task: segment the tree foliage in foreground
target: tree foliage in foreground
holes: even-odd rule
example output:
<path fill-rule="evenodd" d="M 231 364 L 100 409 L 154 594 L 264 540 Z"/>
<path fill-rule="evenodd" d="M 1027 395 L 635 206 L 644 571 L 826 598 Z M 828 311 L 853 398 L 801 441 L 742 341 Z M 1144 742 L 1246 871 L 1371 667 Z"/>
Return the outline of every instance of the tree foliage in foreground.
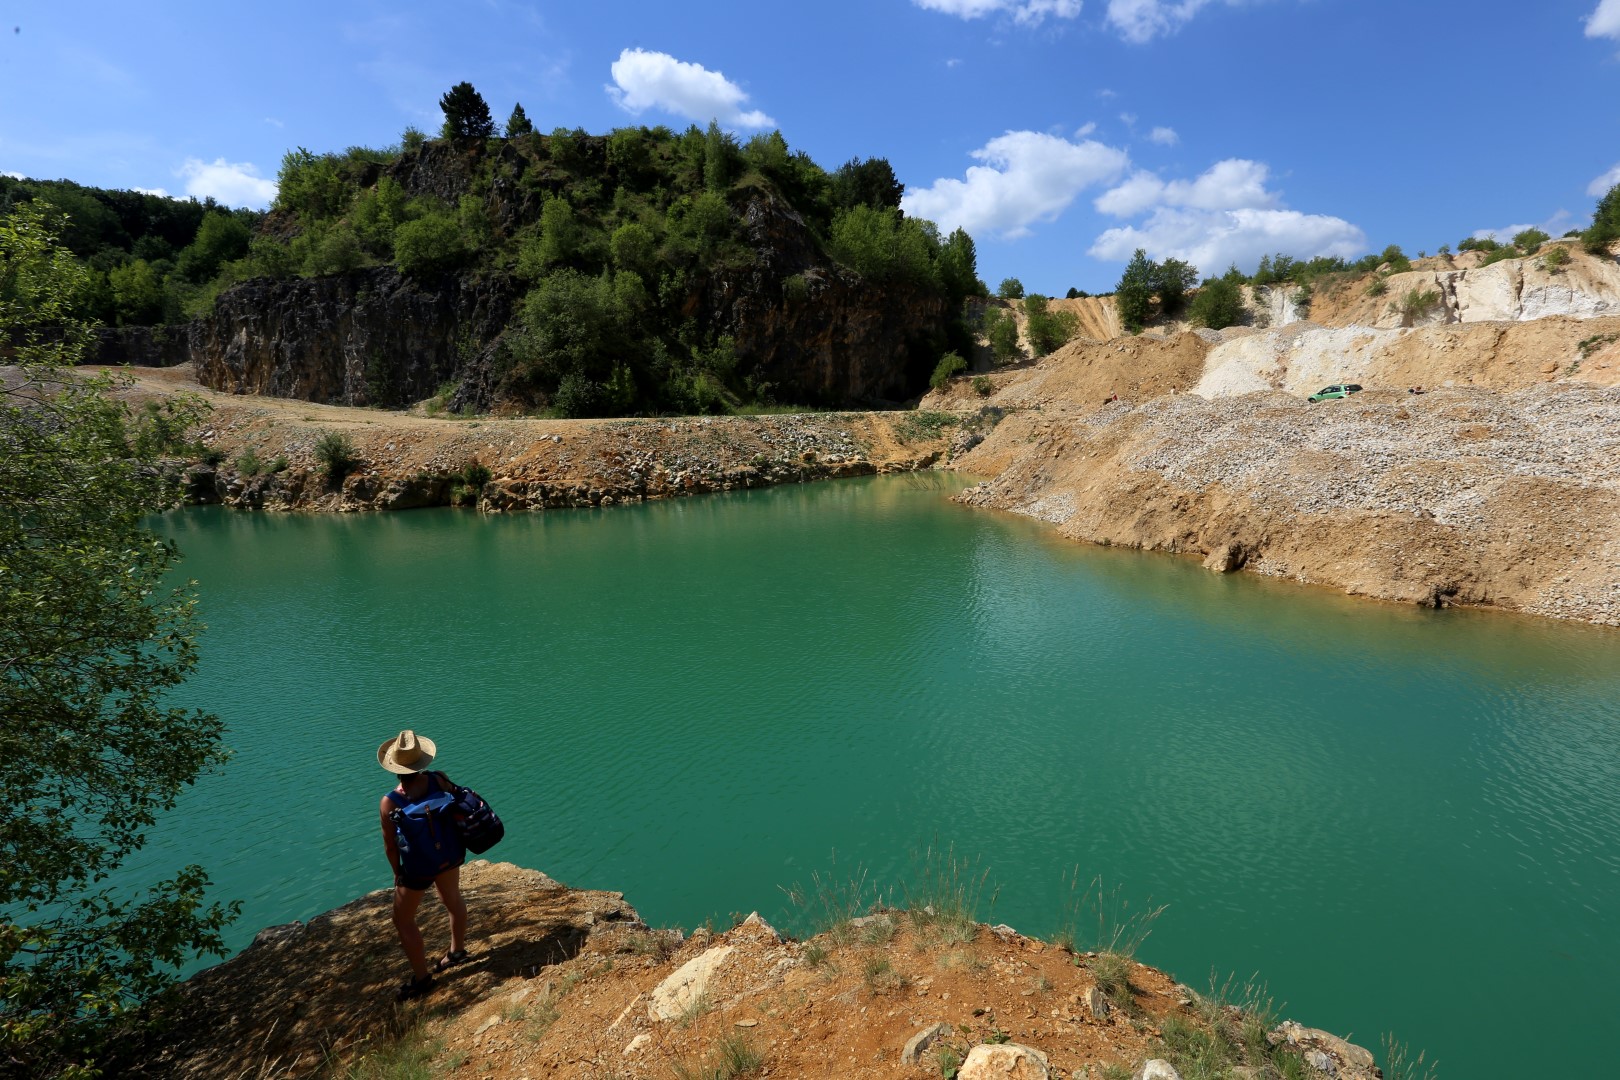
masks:
<path fill-rule="evenodd" d="M 104 883 L 143 844 L 148 830 L 201 771 L 223 761 L 220 720 L 209 714 L 166 706 L 162 700 L 195 666 L 194 592 L 163 583 L 179 553 L 141 525 L 143 518 L 173 504 L 176 486 L 155 467 L 157 456 L 196 418 L 185 410 L 154 410 L 134 419 L 110 394 L 111 378 L 77 379 L 67 371 L 89 345 L 89 327 L 71 313 L 86 272 L 57 241 L 38 207 L 20 206 L 0 222 L 0 340 L 11 341 L 15 365 L 0 393 L 0 782 L 8 804 L 0 826 L 0 1075 L 94 1077 L 106 1051 L 136 1045 L 132 1035 L 181 965 L 200 952 L 224 954 L 220 933 L 235 911 L 204 899 L 208 878 L 191 865 L 135 896 Z"/>

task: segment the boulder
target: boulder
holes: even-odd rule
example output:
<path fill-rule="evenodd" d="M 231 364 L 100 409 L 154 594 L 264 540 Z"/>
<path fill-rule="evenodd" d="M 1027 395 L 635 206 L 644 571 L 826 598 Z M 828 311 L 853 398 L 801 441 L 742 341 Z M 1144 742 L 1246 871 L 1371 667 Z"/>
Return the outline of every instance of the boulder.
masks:
<path fill-rule="evenodd" d="M 1325 1031 L 1309 1028 L 1290 1020 L 1282 1023 L 1267 1035 L 1273 1045 L 1287 1045 L 1299 1051 L 1309 1064 L 1323 1074 L 1348 1080 L 1362 1080 L 1381 1076 L 1371 1052 Z"/>
<path fill-rule="evenodd" d="M 901 1053 L 902 1064 L 919 1064 L 926 1053 L 939 1042 L 950 1036 L 953 1030 L 948 1023 L 940 1022 L 916 1032 L 906 1044 Z"/>
<path fill-rule="evenodd" d="M 999 1044 L 982 1044 L 972 1048 L 957 1074 L 957 1080 L 1049 1080 L 1051 1074 L 1048 1058 L 1044 1053 L 1033 1048 L 1012 1043 Z"/>
<path fill-rule="evenodd" d="M 1149 1059 L 1135 1075 L 1134 1080 L 1182 1080 L 1181 1075 L 1170 1062 L 1162 1059 Z"/>
<path fill-rule="evenodd" d="M 1092 986 L 1084 993 L 1084 1003 L 1091 1016 L 1098 1021 L 1106 1020 L 1110 1011 L 1110 1006 L 1106 996 L 1098 987 Z"/>
<path fill-rule="evenodd" d="M 677 1019 L 686 1014 L 705 993 L 715 973 L 734 950 L 733 946 L 721 945 L 710 948 L 675 971 L 656 987 L 652 993 L 648 1008 L 651 1019 L 662 1022 Z"/>

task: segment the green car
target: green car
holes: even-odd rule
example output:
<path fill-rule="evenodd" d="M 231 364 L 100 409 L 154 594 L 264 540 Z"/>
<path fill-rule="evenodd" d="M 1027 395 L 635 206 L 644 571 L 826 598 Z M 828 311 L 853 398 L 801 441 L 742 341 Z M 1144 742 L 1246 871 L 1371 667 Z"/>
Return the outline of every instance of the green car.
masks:
<path fill-rule="evenodd" d="M 1362 386 L 1358 384 L 1347 383 L 1331 385 L 1308 397 L 1308 401 L 1314 403 L 1326 400 L 1348 398 L 1351 394 L 1362 391 Z"/>

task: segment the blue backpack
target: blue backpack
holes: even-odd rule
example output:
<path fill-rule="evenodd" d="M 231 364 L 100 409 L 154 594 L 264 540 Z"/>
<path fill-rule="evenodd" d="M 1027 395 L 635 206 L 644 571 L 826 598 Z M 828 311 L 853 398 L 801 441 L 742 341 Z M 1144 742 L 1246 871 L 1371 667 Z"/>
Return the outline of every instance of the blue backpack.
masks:
<path fill-rule="evenodd" d="M 448 812 L 455 799 L 455 795 L 435 783 L 439 790 L 423 799 L 413 803 L 406 803 L 400 793 L 391 790 L 387 796 L 395 805 L 389 816 L 395 827 L 403 875 L 418 880 L 430 879 L 447 869 L 461 864 L 465 856 L 464 846 Z"/>

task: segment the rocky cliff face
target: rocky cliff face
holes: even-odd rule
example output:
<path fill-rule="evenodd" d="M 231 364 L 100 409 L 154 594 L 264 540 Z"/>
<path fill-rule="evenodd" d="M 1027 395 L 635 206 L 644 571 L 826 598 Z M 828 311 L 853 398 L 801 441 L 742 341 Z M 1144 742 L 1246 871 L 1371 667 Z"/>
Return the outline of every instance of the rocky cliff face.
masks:
<path fill-rule="evenodd" d="M 513 314 L 522 286 L 504 275 L 451 275 L 420 282 L 383 267 L 320 278 L 250 281 L 222 293 L 212 315 L 189 328 L 189 346 L 200 383 L 215 389 L 339 404 L 396 406 L 424 399 L 449 380 L 461 384 L 453 404 L 489 409 L 499 396 L 499 338 Z M 684 310 L 733 339 L 740 365 L 773 388 L 777 399 L 837 406 L 903 400 L 923 386 L 948 314 L 942 301 L 903 284 L 873 286 L 847 270 L 818 261 L 810 230 L 794 209 L 762 192 L 740 209 L 753 259 L 748 265 L 693 281 Z M 449 198 L 470 179 L 465 160 L 451 147 L 430 144 L 436 152 L 401 163 L 406 189 Z M 514 229 L 527 216 L 539 216 L 534 191 L 498 174 L 489 202 L 495 231 Z"/>
<path fill-rule="evenodd" d="M 189 342 L 199 381 L 209 387 L 235 393 L 252 393 L 337 404 L 390 406 L 424 399 L 464 367 L 498 334 L 511 315 L 515 290 L 509 279 L 448 276 L 437 281 L 417 282 L 385 267 L 313 279 L 259 280 L 236 286 L 220 296 L 212 316 L 193 325 Z"/>

